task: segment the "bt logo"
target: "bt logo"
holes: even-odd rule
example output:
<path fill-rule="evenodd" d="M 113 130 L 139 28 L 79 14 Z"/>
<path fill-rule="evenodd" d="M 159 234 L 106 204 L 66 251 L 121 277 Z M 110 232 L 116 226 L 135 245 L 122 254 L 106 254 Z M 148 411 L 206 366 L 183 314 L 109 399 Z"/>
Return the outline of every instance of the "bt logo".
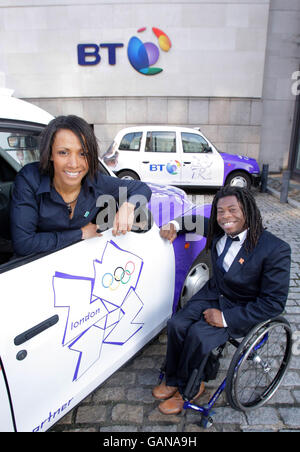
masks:
<path fill-rule="evenodd" d="M 167 171 L 172 175 L 175 175 L 179 173 L 177 172 L 180 168 L 181 167 L 180 162 L 179 163 L 176 159 L 175 161 L 175 165 L 174 163 L 168 163 L 166 167 Z"/>
<path fill-rule="evenodd" d="M 175 159 L 175 163 L 171 162 L 166 164 L 150 164 L 149 168 L 151 172 L 155 172 L 158 171 L 162 172 L 165 167 L 167 171 L 167 172 L 172 175 L 174 175 L 178 174 L 178 170 L 179 170 L 181 166 L 180 164 L 181 163 L 176 160 Z"/>
<path fill-rule="evenodd" d="M 156 63 L 159 57 L 159 49 L 154 43 L 150 42 L 143 43 L 140 39 L 136 37 L 132 37 L 129 42 L 127 51 L 128 53 L 128 58 L 132 66 L 139 72 L 145 75 L 153 75 L 163 71 L 163 69 L 158 67 L 149 67 Z M 152 28 L 153 33 L 157 36 L 159 45 L 163 51 L 168 52 L 171 47 L 171 42 L 167 35 L 162 31 L 157 28 Z M 137 31 L 142 32 L 146 30 L 146 28 L 142 28 Z"/>
<path fill-rule="evenodd" d="M 157 67 L 153 67 L 160 55 L 158 46 L 151 42 L 147 42 L 143 43 L 140 39 L 134 36 L 129 41 L 127 49 L 127 53 L 129 61 L 133 68 L 137 70 L 140 74 L 149 75 L 154 75 L 160 73 L 164 69 Z M 98 65 L 101 60 L 100 49 L 106 48 L 108 53 L 108 61 L 109 65 L 116 65 L 116 53 L 118 48 L 124 47 L 124 43 L 102 43 L 100 44 L 90 43 L 88 44 L 77 44 L 77 50 L 78 64 L 84 66 Z M 161 50 L 168 52 L 171 47 L 171 42 L 168 36 L 164 32 L 157 28 L 153 27 L 152 30 L 158 39 L 158 42 Z M 138 30 L 139 33 L 145 31 L 147 27 L 145 27 Z"/>

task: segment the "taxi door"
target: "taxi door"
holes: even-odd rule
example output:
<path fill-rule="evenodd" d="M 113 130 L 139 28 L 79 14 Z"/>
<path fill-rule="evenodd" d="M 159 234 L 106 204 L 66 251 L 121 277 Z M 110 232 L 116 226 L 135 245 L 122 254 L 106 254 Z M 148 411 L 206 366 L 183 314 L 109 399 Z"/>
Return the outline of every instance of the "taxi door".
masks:
<path fill-rule="evenodd" d="M 183 185 L 214 186 L 222 186 L 224 173 L 224 164 L 222 158 L 216 149 L 207 142 L 201 134 L 185 132 L 181 132 L 181 138 L 180 142 L 182 155 L 182 161 L 181 182 Z"/>
<path fill-rule="evenodd" d="M 146 131 L 146 139 L 141 158 L 141 180 L 148 182 L 153 182 L 163 184 L 180 184 L 181 176 L 181 164 L 178 158 L 178 141 L 176 137 L 176 131 L 169 131 L 156 129 L 151 131 Z"/>

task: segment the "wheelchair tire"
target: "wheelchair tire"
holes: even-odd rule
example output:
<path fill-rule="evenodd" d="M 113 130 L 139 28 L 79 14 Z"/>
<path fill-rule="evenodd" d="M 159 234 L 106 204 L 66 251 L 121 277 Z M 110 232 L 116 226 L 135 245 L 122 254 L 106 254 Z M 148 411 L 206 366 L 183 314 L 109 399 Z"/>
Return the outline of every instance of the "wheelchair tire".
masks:
<path fill-rule="evenodd" d="M 241 342 L 233 357 L 228 370 L 225 390 L 228 402 L 235 409 L 241 411 L 248 411 L 262 406 L 270 400 L 280 385 L 287 371 L 292 352 L 292 332 L 291 327 L 288 321 L 282 317 L 277 318 L 261 323 L 253 328 Z"/>

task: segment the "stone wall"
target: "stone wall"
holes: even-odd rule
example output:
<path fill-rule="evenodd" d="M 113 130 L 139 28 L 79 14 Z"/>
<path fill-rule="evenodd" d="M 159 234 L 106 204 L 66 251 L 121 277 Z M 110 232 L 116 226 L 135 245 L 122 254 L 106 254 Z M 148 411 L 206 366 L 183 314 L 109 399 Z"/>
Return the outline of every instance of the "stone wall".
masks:
<path fill-rule="evenodd" d="M 255 158 L 259 158 L 261 114 L 261 101 L 257 99 L 199 98 L 157 98 L 153 97 L 137 98 L 132 97 L 124 98 L 115 98 L 38 99 L 26 99 L 56 116 L 62 114 L 76 114 L 85 118 L 89 123 L 94 125 L 94 130 L 101 144 L 101 154 L 105 151 L 118 131 L 125 127 L 142 124 L 180 125 L 191 127 L 200 127 L 202 132 L 213 142 L 220 151 L 246 155 Z"/>

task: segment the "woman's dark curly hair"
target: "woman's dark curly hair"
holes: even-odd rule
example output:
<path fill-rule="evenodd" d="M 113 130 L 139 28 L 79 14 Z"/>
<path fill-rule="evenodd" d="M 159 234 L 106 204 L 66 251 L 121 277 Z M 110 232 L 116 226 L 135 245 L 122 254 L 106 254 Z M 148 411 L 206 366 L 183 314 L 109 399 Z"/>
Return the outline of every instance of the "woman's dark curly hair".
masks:
<path fill-rule="evenodd" d="M 209 222 L 206 249 L 207 251 L 211 248 L 213 237 L 224 233 L 224 232 L 217 222 L 217 204 L 220 199 L 229 196 L 235 196 L 243 212 L 248 230 L 245 246 L 248 251 L 250 251 L 254 249 L 263 230 L 262 220 L 260 212 L 256 204 L 256 202 L 252 194 L 248 189 L 230 186 L 225 186 L 218 191 L 213 200 L 210 219 Z"/>
<path fill-rule="evenodd" d="M 74 115 L 70 115 L 66 116 L 59 116 L 52 120 L 44 130 L 41 135 L 40 154 L 40 173 L 49 175 L 52 180 L 54 173 L 53 164 L 51 160 L 52 148 L 56 132 L 62 129 L 70 130 L 77 136 L 81 143 L 82 147 L 86 154 L 86 158 L 88 163 L 88 177 L 93 178 L 99 169 L 98 151 L 99 151 L 97 140 L 91 126 L 83 119 Z"/>

